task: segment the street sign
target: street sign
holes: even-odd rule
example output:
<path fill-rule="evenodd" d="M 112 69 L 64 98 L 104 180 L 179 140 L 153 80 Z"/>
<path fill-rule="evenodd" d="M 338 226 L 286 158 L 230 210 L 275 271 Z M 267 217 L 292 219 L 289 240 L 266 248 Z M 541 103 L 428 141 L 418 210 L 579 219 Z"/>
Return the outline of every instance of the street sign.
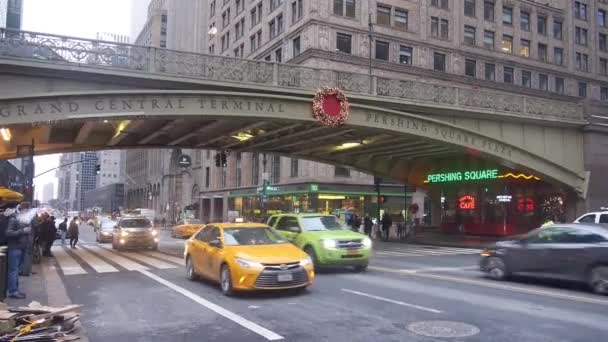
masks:
<path fill-rule="evenodd" d="M 192 164 L 191 158 L 189 155 L 181 154 L 178 158 L 178 165 L 183 168 L 187 168 L 191 166 Z"/>

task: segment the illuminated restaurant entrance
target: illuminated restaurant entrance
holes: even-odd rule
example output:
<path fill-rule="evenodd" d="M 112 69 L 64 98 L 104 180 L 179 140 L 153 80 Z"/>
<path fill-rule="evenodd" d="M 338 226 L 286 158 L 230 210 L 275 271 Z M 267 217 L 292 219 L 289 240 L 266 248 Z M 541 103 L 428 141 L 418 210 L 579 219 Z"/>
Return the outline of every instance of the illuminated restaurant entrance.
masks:
<path fill-rule="evenodd" d="M 441 219 L 440 228 L 442 232 L 481 235 L 491 235 L 498 236 L 520 234 L 538 227 L 546 220 L 563 221 L 565 204 L 569 193 L 544 181 L 538 175 L 525 173 L 503 167 L 490 167 L 484 166 L 430 173 L 426 175 L 424 183 L 436 192 L 440 192 L 441 200 Z"/>

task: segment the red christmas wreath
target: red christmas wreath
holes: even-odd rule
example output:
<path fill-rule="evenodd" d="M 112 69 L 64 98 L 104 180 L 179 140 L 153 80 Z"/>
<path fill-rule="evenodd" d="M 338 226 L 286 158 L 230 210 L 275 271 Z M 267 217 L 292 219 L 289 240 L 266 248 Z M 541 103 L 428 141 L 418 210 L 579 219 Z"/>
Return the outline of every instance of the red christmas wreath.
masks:
<path fill-rule="evenodd" d="M 347 120 L 349 113 L 349 108 L 350 106 L 348 100 L 340 88 L 330 87 L 323 87 L 318 91 L 313 100 L 313 114 L 314 118 L 326 126 L 335 127 L 343 125 Z"/>

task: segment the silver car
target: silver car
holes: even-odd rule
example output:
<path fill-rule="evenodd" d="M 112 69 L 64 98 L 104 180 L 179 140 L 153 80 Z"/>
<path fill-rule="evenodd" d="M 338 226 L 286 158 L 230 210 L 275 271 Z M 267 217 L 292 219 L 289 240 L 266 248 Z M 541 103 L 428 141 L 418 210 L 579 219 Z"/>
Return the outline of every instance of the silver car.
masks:
<path fill-rule="evenodd" d="M 608 295 L 608 227 L 594 224 L 557 224 L 537 229 L 530 232 L 519 240 L 497 242 L 493 247 L 483 250 L 479 267 L 493 279 L 503 279 L 511 275 L 519 275 L 582 282 L 587 283 L 594 292 Z"/>
<path fill-rule="evenodd" d="M 118 223 L 114 228 L 112 236 L 112 248 L 119 250 L 130 248 L 150 248 L 154 250 L 158 249 L 159 239 L 159 232 L 153 226 L 150 220 L 142 216 L 127 216 L 120 219 Z"/>

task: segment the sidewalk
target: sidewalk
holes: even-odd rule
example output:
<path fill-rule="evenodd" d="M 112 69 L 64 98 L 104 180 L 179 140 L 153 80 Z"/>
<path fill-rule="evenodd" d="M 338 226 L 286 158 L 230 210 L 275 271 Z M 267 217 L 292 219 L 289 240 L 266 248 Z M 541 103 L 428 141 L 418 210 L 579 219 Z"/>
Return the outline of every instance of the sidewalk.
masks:
<path fill-rule="evenodd" d="M 30 303 L 35 302 L 53 307 L 64 307 L 72 304 L 68 296 L 62 280 L 58 272 L 55 259 L 44 257 L 41 264 L 35 264 L 31 266 L 34 273 L 28 277 L 20 277 L 20 290 L 26 294 L 28 298 L 22 299 L 18 299 L 6 298 L 4 302 L 10 307 L 27 307 Z M 81 337 L 78 341 L 88 342 L 89 341 L 83 328 L 79 320 L 76 324 L 76 329 L 75 334 Z"/>
<path fill-rule="evenodd" d="M 389 241 L 383 243 L 407 243 L 428 245 L 448 247 L 456 247 L 482 249 L 495 243 L 498 241 L 510 240 L 515 238 L 515 236 L 504 236 L 500 237 L 496 236 L 487 236 L 460 234 L 453 234 L 443 233 L 436 229 L 424 227 L 418 227 L 414 236 L 410 236 L 407 240 L 399 240 L 397 239 L 395 227 L 391 229 Z M 376 241 L 380 241 L 378 238 Z"/>

